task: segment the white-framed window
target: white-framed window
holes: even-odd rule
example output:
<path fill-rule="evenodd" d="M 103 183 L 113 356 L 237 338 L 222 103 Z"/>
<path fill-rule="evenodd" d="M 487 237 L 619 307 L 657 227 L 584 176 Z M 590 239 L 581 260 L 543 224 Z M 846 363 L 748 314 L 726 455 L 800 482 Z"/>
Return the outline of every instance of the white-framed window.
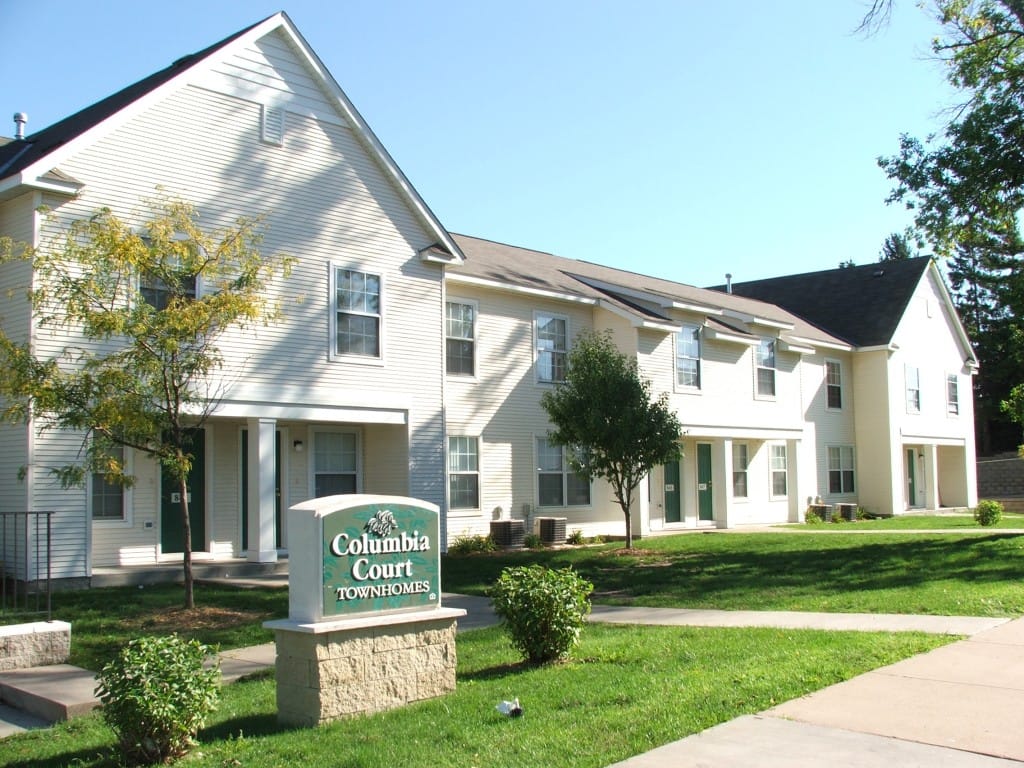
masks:
<path fill-rule="evenodd" d="M 168 255 L 159 268 L 160 274 L 144 271 L 139 274 L 139 293 L 145 302 L 159 311 L 165 310 L 174 296 L 195 300 L 200 294 L 199 280 L 198 275 L 183 268 L 180 257 Z"/>
<path fill-rule="evenodd" d="M 745 443 L 733 443 L 732 448 L 732 493 L 735 498 L 748 498 L 748 468 L 749 464 L 748 445 Z"/>
<path fill-rule="evenodd" d="M 451 509 L 479 509 L 479 438 L 467 436 L 448 436 L 449 505 Z"/>
<path fill-rule="evenodd" d="M 544 507 L 559 506 L 589 506 L 591 502 L 591 484 L 589 479 L 573 471 L 568 463 L 568 450 L 551 442 L 545 438 L 536 438 L 538 485 L 538 506 Z"/>
<path fill-rule="evenodd" d="M 538 312 L 535 316 L 535 353 L 537 381 L 548 383 L 563 382 L 565 378 L 567 367 L 568 345 L 568 317 Z"/>
<path fill-rule="evenodd" d="M 94 522 L 111 523 L 129 523 L 130 495 L 130 489 L 119 483 L 108 481 L 104 473 L 94 472 L 89 479 L 89 493 L 91 517 Z M 125 462 L 125 452 L 123 447 L 117 446 L 110 449 L 110 456 L 120 462 Z M 130 469 L 125 465 L 125 471 L 130 474 Z"/>
<path fill-rule="evenodd" d="M 448 375 L 475 376 L 476 317 L 477 312 L 475 303 L 449 300 L 446 304 L 446 371 Z"/>
<path fill-rule="evenodd" d="M 785 497 L 788 492 L 787 479 L 788 469 L 787 450 L 785 444 L 771 444 L 769 448 L 771 488 L 771 497 Z"/>
<path fill-rule="evenodd" d="M 843 406 L 842 387 L 842 371 L 841 362 L 834 360 L 825 360 L 826 394 L 826 406 L 830 409 L 841 409 Z"/>
<path fill-rule="evenodd" d="M 919 368 L 907 365 L 905 369 L 906 403 L 908 413 L 920 413 L 921 407 L 920 376 Z"/>
<path fill-rule="evenodd" d="M 675 356 L 676 378 L 677 386 L 686 388 L 699 389 L 701 385 L 701 341 L 700 326 L 684 324 L 676 334 Z"/>
<path fill-rule="evenodd" d="M 359 489 L 359 437 L 357 433 L 349 431 L 318 431 L 313 431 L 313 452 L 312 471 L 314 497 L 323 497 L 332 495 L 357 493 Z"/>
<path fill-rule="evenodd" d="M 854 448 L 850 446 L 828 446 L 827 451 L 828 477 L 829 494 L 851 494 L 855 492 Z"/>
<path fill-rule="evenodd" d="M 959 397 L 959 377 L 955 374 L 947 374 L 946 383 L 947 413 L 952 416 L 959 415 L 960 410 Z"/>
<path fill-rule="evenodd" d="M 776 393 L 776 339 L 768 337 L 761 339 L 756 351 L 756 394 L 760 397 L 775 397 Z"/>
<path fill-rule="evenodd" d="M 334 355 L 380 359 L 382 353 L 383 288 L 381 275 L 336 266 L 332 271 Z"/>

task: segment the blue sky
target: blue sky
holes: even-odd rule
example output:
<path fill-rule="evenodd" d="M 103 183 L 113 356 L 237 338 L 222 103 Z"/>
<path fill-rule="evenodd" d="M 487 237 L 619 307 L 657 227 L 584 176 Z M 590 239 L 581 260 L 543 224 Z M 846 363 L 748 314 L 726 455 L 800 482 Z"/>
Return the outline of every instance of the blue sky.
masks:
<path fill-rule="evenodd" d="M 939 26 L 912 1 L 899 2 L 890 26 L 870 38 L 853 33 L 868 0 L 690 1 L 424 0 L 224 1 L 74 0 L 0 0 L 4 44 L 0 74 L 0 134 L 13 135 L 13 112 L 26 111 L 31 133 L 278 10 L 285 10 L 443 224 L 450 230 L 698 285 L 720 284 L 728 271 L 739 281 L 875 261 L 885 236 L 911 223 L 907 211 L 883 203 L 891 185 L 876 164 L 876 157 L 896 153 L 900 132 L 923 137 L 942 128 L 943 112 L 956 101 L 928 47 Z"/>

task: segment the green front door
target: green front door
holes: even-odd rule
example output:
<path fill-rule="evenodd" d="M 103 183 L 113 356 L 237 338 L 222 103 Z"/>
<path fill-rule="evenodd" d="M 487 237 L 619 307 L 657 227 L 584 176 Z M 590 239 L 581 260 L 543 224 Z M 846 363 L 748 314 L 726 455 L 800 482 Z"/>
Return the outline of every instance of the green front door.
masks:
<path fill-rule="evenodd" d="M 247 550 L 249 529 L 248 516 L 248 430 L 241 431 L 241 524 L 242 550 Z M 278 429 L 275 434 L 275 547 L 281 548 L 282 544 L 281 485 L 281 433 Z"/>
<path fill-rule="evenodd" d="M 680 466 L 677 460 L 664 465 L 664 491 L 665 523 L 676 523 L 681 522 Z"/>
<path fill-rule="evenodd" d="M 917 506 L 916 469 L 916 461 L 915 452 L 912 448 L 907 450 L 907 471 L 908 493 L 908 507 L 913 507 Z"/>
<path fill-rule="evenodd" d="M 703 521 L 714 521 L 713 507 L 712 478 L 711 444 L 705 443 L 697 443 L 697 482 L 698 504 L 698 520 Z"/>
<path fill-rule="evenodd" d="M 189 517 L 191 533 L 191 550 L 196 551 L 203 551 L 207 548 L 205 526 L 205 433 L 203 429 L 188 430 L 190 441 L 188 450 L 193 456 L 192 466 L 187 479 Z M 178 481 L 162 469 L 161 476 L 161 550 L 163 554 L 184 552 L 183 505 Z"/>

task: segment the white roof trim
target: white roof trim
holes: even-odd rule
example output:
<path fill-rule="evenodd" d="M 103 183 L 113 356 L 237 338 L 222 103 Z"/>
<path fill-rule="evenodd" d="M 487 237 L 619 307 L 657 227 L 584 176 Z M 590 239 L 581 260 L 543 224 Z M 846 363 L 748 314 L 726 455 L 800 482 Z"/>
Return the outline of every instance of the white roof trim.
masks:
<path fill-rule="evenodd" d="M 709 327 L 705 323 L 704 327 L 705 337 L 712 340 L 741 344 L 753 347 L 760 344 L 760 339 L 723 331 Z"/>
<path fill-rule="evenodd" d="M 811 355 L 816 353 L 816 350 L 810 346 L 799 345 L 793 342 L 780 339 L 779 342 L 779 346 L 782 351 L 790 352 L 807 355 Z"/>
<path fill-rule="evenodd" d="M 598 305 L 598 299 L 594 298 L 516 285 L 502 281 L 476 277 L 446 271 L 445 281 L 457 284 L 485 287 L 497 290 L 539 297 L 548 298 L 569 302 L 594 306 Z"/>
<path fill-rule="evenodd" d="M 669 333 L 673 333 L 679 330 L 679 326 L 668 322 L 661 322 L 644 318 L 636 313 L 622 307 L 607 299 L 598 299 L 598 306 L 616 315 L 628 319 L 633 327 L 663 331 Z"/>
<path fill-rule="evenodd" d="M 790 338 L 796 342 L 804 344 L 817 348 L 829 349 L 848 352 L 854 348 L 850 345 L 808 338 L 794 335 Z"/>
<path fill-rule="evenodd" d="M 742 312 L 727 309 L 724 314 L 750 324 L 783 330 L 792 330 L 795 326 L 788 322 L 772 320 Z"/>

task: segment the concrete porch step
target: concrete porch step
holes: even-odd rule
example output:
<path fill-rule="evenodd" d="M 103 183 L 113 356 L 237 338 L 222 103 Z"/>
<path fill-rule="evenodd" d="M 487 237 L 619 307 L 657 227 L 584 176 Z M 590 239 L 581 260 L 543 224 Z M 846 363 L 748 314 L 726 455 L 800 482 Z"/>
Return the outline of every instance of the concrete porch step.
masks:
<path fill-rule="evenodd" d="M 0 701 L 4 705 L 49 723 L 61 722 L 89 712 L 99 704 L 94 693 L 96 683 L 94 674 L 88 670 L 64 664 L 8 671 L 0 673 Z"/>

